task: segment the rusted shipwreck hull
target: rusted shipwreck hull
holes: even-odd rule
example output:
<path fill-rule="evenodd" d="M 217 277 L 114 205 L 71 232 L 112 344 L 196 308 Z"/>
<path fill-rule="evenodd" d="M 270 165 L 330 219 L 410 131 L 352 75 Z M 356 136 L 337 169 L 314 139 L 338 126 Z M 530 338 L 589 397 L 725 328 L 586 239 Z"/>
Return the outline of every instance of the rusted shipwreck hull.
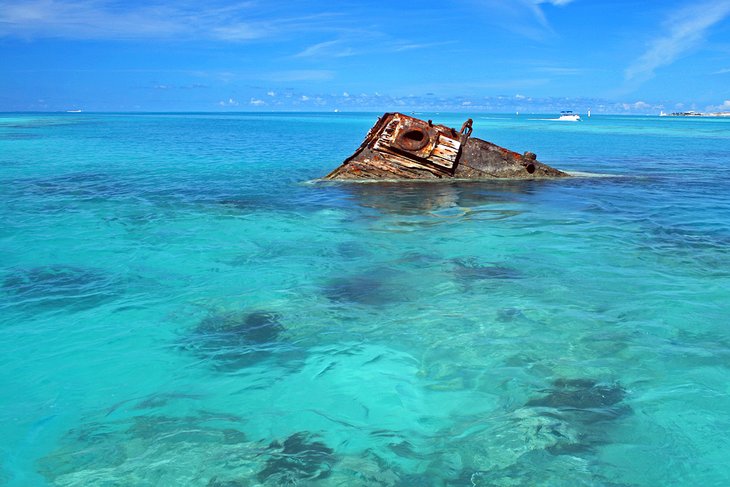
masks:
<path fill-rule="evenodd" d="M 569 175 L 537 161 L 534 153 L 528 152 L 520 154 L 480 139 L 470 137 L 472 130 L 472 119 L 467 120 L 459 131 L 443 125 L 434 125 L 431 120 L 425 121 L 399 113 L 385 113 L 372 127 L 360 147 L 336 169 L 324 178 L 332 180 L 382 180 L 405 179 L 431 180 L 444 179 L 496 179 L 500 178 L 519 179 L 557 178 Z"/>

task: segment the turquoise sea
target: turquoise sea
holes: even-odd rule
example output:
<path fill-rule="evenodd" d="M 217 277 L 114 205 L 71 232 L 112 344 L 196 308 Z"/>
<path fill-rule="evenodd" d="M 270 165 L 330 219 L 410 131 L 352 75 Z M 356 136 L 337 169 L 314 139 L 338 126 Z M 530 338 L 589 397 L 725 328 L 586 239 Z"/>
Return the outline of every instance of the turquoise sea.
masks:
<path fill-rule="evenodd" d="M 566 180 L 412 184 L 341 184 L 316 182 L 355 150 L 379 114 L 74 114 L 0 114 L 0 484 L 12 486 L 591 486 L 728 485 L 730 481 L 730 143 L 730 119 L 594 116 L 579 123 L 549 122 L 522 115 L 418 114 L 458 128 L 467 117 L 474 117 L 474 135 L 520 152 L 532 150 L 542 162 L 584 175 Z"/>

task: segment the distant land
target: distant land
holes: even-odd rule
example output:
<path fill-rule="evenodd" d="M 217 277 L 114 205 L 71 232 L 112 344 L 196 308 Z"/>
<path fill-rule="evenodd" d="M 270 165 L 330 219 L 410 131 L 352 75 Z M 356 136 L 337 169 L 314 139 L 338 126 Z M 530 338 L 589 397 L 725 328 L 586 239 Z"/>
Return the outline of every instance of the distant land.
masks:
<path fill-rule="evenodd" d="M 668 113 L 660 112 L 660 116 L 668 116 L 691 117 L 730 117 L 730 112 L 714 112 L 706 113 L 693 111 L 679 112 Z"/>

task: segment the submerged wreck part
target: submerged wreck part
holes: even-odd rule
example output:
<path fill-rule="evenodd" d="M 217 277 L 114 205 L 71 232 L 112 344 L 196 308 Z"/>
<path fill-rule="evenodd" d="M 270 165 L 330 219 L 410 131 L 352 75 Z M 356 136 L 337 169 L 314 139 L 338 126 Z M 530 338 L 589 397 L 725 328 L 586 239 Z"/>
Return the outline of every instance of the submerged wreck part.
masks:
<path fill-rule="evenodd" d="M 478 138 L 471 138 L 472 120 L 467 120 L 459 131 L 443 125 L 434 125 L 431 120 L 425 121 L 399 113 L 385 113 L 372 127 L 360 147 L 336 169 L 324 178 L 331 180 L 436 179 L 495 179 L 499 178 L 528 179 L 568 177 L 567 174 L 537 161 L 534 153 L 526 152 L 522 155 Z"/>

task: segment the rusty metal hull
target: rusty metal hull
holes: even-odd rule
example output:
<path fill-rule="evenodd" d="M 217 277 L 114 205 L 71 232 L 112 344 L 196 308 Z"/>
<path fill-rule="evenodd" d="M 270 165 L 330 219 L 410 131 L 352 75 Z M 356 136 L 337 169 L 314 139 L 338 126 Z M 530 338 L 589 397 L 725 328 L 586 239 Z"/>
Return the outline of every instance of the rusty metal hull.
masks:
<path fill-rule="evenodd" d="M 399 113 L 385 113 L 372 127 L 360 147 L 336 169 L 324 178 L 332 180 L 395 180 L 399 179 L 418 180 L 461 179 L 479 180 L 484 179 L 538 179 L 567 177 L 568 174 L 537 161 L 535 154 L 528 152 L 520 154 L 480 139 L 471 137 L 471 119 L 464 123 L 460 131 L 443 125 L 438 125 Z"/>

